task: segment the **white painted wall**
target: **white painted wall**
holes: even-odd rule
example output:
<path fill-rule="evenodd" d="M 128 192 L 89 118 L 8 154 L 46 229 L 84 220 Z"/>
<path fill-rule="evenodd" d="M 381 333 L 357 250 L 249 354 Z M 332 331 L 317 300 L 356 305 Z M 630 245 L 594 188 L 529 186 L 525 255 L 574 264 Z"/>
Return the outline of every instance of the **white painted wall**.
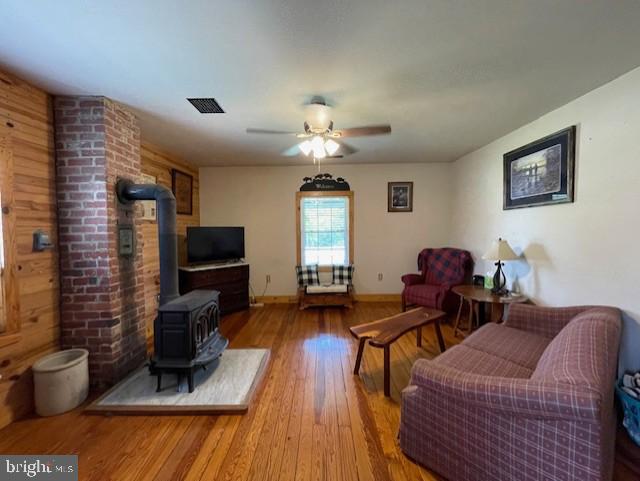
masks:
<path fill-rule="evenodd" d="M 450 244 L 471 250 L 476 260 L 476 272 L 485 273 L 491 266 L 480 258 L 493 239 L 501 236 L 509 241 L 514 250 L 524 253 L 524 260 L 512 263 L 507 267 L 512 281 L 516 278 L 521 290 L 542 305 L 609 304 L 624 309 L 624 328 L 621 357 L 622 368 L 640 369 L 640 224 L 640 69 L 637 69 L 456 161 L 453 167 L 453 219 Z M 502 207 L 502 157 L 504 153 L 573 124 L 577 124 L 576 203 L 505 211 Z"/>
<path fill-rule="evenodd" d="M 494 267 L 480 258 L 495 237 L 505 237 L 524 258 L 507 266 L 510 282 L 516 281 L 517 288 L 541 305 L 609 304 L 623 309 L 624 327 L 621 358 L 622 369 L 640 369 L 640 171 L 640 68 L 609 83 L 468 155 L 451 164 L 383 164 L 333 166 L 323 169 L 347 179 L 355 192 L 355 284 L 359 293 L 397 293 L 401 291 L 400 275 L 415 270 L 415 258 L 421 247 L 450 245 L 468 249 L 475 255 L 477 273 L 485 273 Z M 201 168 L 201 225 L 242 225 L 246 226 L 247 256 L 251 266 L 253 287 L 258 295 L 262 293 L 267 273 L 273 277 L 266 295 L 292 295 L 295 291 L 295 214 L 294 195 L 303 177 L 316 172 L 310 167 L 241 167 Z M 573 124 L 577 125 L 576 203 L 505 211 L 502 207 L 502 156 L 506 152 Z M 386 190 L 388 181 L 413 181 L 415 189 L 413 214 L 386 213 Z M 377 272 L 385 274 L 382 283 L 377 280 Z"/>
<path fill-rule="evenodd" d="M 363 164 L 357 165 L 334 165 L 323 167 L 322 171 L 346 178 L 354 192 L 355 289 L 359 293 L 400 293 L 402 289 L 401 274 L 416 271 L 417 254 L 424 247 L 446 245 L 449 238 L 451 191 L 451 164 Z M 316 175 L 317 171 L 311 166 L 260 167 L 206 167 L 200 169 L 201 224 L 210 226 L 237 225 L 245 227 L 246 256 L 251 265 L 251 283 L 257 296 L 264 291 L 266 274 L 271 274 L 271 282 L 265 295 L 294 295 L 296 291 L 295 267 L 296 255 L 295 193 L 302 183 L 303 177 Z M 412 213 L 387 213 L 387 185 L 388 181 L 414 181 L 414 209 Z M 378 282 L 377 273 L 383 273 L 383 280 Z"/>

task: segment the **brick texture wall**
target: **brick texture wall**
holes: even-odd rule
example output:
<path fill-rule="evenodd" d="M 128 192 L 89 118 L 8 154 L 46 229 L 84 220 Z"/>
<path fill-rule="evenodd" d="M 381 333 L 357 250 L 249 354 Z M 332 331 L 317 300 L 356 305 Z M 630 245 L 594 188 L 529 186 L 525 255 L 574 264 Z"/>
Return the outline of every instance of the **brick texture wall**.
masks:
<path fill-rule="evenodd" d="M 139 223 L 138 206 L 124 206 L 118 203 L 115 194 L 115 183 L 119 177 L 139 181 L 141 169 L 140 150 L 140 130 L 135 116 L 120 105 L 103 97 L 58 97 L 54 99 L 61 281 L 61 320 L 63 348 L 82 347 L 90 351 L 90 379 L 94 386 L 109 386 L 144 361 L 146 354 L 144 323 L 144 291 L 142 257 L 142 237 Z M 136 234 L 135 256 L 118 257 L 118 229 L 120 225 L 132 225 Z"/>

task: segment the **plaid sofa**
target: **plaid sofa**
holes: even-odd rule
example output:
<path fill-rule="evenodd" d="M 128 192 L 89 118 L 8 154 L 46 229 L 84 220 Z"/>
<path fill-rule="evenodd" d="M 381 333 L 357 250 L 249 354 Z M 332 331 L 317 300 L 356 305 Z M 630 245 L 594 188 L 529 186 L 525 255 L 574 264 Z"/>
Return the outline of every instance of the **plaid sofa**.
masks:
<path fill-rule="evenodd" d="M 547 308 L 527 305 L 511 305 L 507 322 L 501 325 L 492 323 L 485 325 L 461 343 L 432 360 L 418 360 L 412 368 L 410 385 L 403 391 L 400 431 L 400 446 L 406 455 L 452 481 L 552 481 L 569 480 L 592 481 L 610 480 L 612 475 L 615 438 L 614 389 L 621 324 L 619 310 L 608 307 Z"/>
<path fill-rule="evenodd" d="M 404 274 L 401 279 L 405 286 L 402 293 L 402 306 L 404 311 L 409 306 L 415 305 L 440 309 L 453 314 L 458 306 L 459 298 L 450 291 L 452 287 L 469 281 L 473 267 L 473 263 L 471 255 L 468 251 L 454 248 L 427 248 L 420 252 L 418 258 L 418 268 L 421 274 Z"/>

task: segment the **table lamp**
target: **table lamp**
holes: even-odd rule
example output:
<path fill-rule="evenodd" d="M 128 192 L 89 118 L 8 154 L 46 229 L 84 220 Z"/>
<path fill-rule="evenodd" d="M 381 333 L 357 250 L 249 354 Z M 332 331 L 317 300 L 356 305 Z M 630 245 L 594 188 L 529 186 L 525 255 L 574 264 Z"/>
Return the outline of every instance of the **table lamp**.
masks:
<path fill-rule="evenodd" d="M 506 282 L 506 278 L 502 269 L 503 261 L 515 260 L 519 258 L 512 249 L 506 240 L 500 238 L 496 241 L 494 241 L 490 249 L 484 254 L 483 259 L 488 260 L 496 261 L 495 264 L 497 267 L 496 271 L 493 277 L 493 286 L 492 293 L 499 295 L 503 295 L 508 292 L 505 288 Z"/>

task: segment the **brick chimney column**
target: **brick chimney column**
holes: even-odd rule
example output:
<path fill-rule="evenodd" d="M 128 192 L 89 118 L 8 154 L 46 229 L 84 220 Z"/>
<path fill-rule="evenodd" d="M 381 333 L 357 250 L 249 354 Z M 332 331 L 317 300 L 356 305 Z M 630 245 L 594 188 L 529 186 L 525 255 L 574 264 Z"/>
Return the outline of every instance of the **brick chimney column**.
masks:
<path fill-rule="evenodd" d="M 118 203 L 115 193 L 115 183 L 119 177 L 139 182 L 141 177 L 140 130 L 136 117 L 122 106 L 104 97 L 56 97 L 54 101 L 60 255 L 62 348 L 82 347 L 89 350 L 90 377 L 92 385 L 102 387 L 112 384 L 143 362 L 146 356 L 146 344 L 144 318 L 144 293 L 141 232 L 138 206 L 124 206 Z M 128 257 L 118 256 L 118 226 L 133 226 L 136 241 L 134 254 Z"/>

